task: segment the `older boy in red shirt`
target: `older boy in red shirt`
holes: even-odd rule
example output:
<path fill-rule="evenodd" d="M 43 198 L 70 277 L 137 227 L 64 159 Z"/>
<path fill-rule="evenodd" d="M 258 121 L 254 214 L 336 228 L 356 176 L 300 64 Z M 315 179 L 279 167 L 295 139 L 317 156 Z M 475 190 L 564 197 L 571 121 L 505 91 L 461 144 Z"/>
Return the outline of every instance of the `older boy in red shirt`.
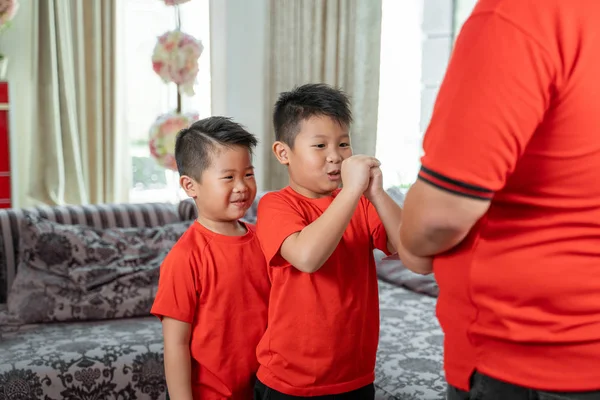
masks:
<path fill-rule="evenodd" d="M 165 350 L 165 373 L 170 397 L 175 400 L 246 400 L 252 397 L 252 390 L 258 365 L 255 352 L 256 346 L 266 327 L 269 284 L 264 257 L 252 226 L 240 221 L 255 198 L 256 186 L 251 158 L 257 139 L 239 125 L 224 117 L 210 117 L 193 124 L 178 134 L 175 151 L 181 186 L 197 205 L 198 218 L 172 249 L 161 267 L 158 292 L 151 312 L 162 318 Z"/>
<path fill-rule="evenodd" d="M 257 349 L 259 364 L 254 399 L 286 399 L 317 396 L 321 399 L 372 399 L 374 395 L 374 370 L 379 331 L 378 287 L 373 252 L 375 247 L 387 253 L 395 251 L 388 243 L 388 235 L 397 242 L 397 227 L 401 219 L 401 210 L 382 188 L 382 179 L 378 161 L 374 157 L 352 156 L 349 132 L 351 117 L 347 98 L 342 92 L 322 84 L 308 84 L 281 95 L 275 107 L 274 120 L 276 139 L 273 150 L 279 162 L 288 168 L 290 185 L 280 191 L 269 193 L 262 198 L 258 206 L 257 232 L 268 263 L 272 286 L 267 330 Z M 344 188 L 338 189 L 343 180 Z"/>

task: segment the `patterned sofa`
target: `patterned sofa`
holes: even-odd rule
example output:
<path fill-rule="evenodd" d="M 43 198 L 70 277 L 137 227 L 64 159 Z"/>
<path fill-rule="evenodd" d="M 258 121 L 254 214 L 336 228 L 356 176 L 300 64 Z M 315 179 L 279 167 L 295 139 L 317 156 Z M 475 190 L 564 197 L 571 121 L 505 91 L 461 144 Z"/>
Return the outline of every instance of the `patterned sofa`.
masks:
<path fill-rule="evenodd" d="M 184 202 L 178 206 L 166 204 L 111 205 L 43 207 L 23 210 L 0 210 L 0 304 L 0 393 L 0 400 L 33 399 L 124 399 L 164 399 L 166 392 L 163 367 L 161 325 L 155 318 L 148 316 L 158 274 L 158 265 L 172 244 L 193 220 L 195 212 L 192 203 Z M 59 264 L 70 246 L 70 257 L 97 265 L 111 265 L 102 261 L 102 256 L 132 263 L 134 270 L 128 283 L 121 280 L 119 287 L 102 294 L 102 283 L 66 294 L 54 291 L 54 300 L 28 284 L 38 273 L 45 276 L 45 282 L 51 282 L 52 272 L 40 267 Z M 16 317 L 7 313 L 6 300 L 18 311 Z M 141 243 L 127 242 L 128 236 L 143 237 Z M 13 293 L 9 296 L 11 285 L 14 291 L 21 290 L 28 293 L 23 296 Z M 137 256 L 145 262 L 138 266 L 131 258 Z M 82 226 L 78 231 L 69 231 L 71 225 Z M 81 276 L 69 276 L 71 281 L 81 280 Z M 69 299 L 79 307 L 69 307 Z M 29 270 L 23 277 L 23 269 Z"/>
<path fill-rule="evenodd" d="M 193 221 L 195 210 L 192 202 L 186 201 L 176 206 L 166 204 L 111 205 L 45 207 L 19 210 L 0 210 L 0 400 L 42 399 L 47 400 L 103 400 L 164 399 L 166 394 L 163 366 L 161 325 L 158 320 L 148 314 L 156 286 L 160 261 L 178 237 Z M 432 291 L 431 282 L 423 282 L 421 278 L 389 268 L 383 271 L 380 286 L 381 310 L 381 339 L 376 370 L 377 399 L 435 400 L 444 398 L 445 383 L 441 371 L 441 348 L 442 336 L 434 316 L 434 297 L 419 292 Z M 116 264 L 129 266 L 125 273 L 110 269 Z M 246 217 L 251 223 L 255 218 L 255 206 Z M 94 265 L 92 274 L 88 265 Z"/>

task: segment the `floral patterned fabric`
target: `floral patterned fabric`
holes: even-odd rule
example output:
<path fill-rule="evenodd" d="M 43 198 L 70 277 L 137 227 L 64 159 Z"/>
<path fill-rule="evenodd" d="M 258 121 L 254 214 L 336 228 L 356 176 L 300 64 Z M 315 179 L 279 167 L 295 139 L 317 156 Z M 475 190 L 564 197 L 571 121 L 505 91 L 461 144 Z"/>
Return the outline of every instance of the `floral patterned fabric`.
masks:
<path fill-rule="evenodd" d="M 436 299 L 430 296 L 418 293 L 384 282 L 380 280 L 380 337 L 375 375 L 375 384 L 378 389 L 378 399 L 419 400 L 445 400 L 446 383 L 443 371 L 443 335 L 435 314 Z"/>
<path fill-rule="evenodd" d="M 21 327 L 16 331 L 3 335 L 0 344 L 0 400 L 105 400 L 164 399 L 166 391 L 162 351 L 162 335 L 160 322 L 154 317 L 78 323 L 58 323 Z"/>
<path fill-rule="evenodd" d="M 165 399 L 165 387 L 162 350 L 162 335 L 160 321 L 152 317 L 90 322 L 56 323 L 0 328 L 0 400 L 104 400 Z M 376 400 L 444 400 L 445 382 L 442 371 L 442 334 L 434 315 L 435 299 L 380 281 L 381 330 L 376 371 Z"/>
<path fill-rule="evenodd" d="M 9 318 L 15 323 L 108 319 L 137 316 L 148 316 L 157 286 L 160 264 L 169 250 L 190 225 L 191 221 L 180 222 L 152 228 L 121 228 L 99 229 L 81 225 L 64 225 L 50 221 L 33 214 L 25 214 L 21 226 L 20 259 L 18 271 L 8 298 Z"/>

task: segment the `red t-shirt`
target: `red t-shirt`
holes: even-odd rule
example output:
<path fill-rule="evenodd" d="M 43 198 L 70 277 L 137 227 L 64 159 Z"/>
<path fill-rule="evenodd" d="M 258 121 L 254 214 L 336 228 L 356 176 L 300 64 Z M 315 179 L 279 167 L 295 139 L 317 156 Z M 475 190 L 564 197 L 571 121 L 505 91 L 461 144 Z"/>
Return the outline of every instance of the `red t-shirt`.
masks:
<path fill-rule="evenodd" d="M 440 289 L 438 316 L 445 333 L 445 369 L 449 383 L 466 391 L 474 368 L 495 378 L 523 386 L 556 391 L 600 390 L 600 109 L 600 2 L 577 0 L 480 0 L 461 31 L 435 105 L 432 119 L 425 136 L 420 178 L 444 190 L 460 195 L 492 200 L 489 210 L 457 248 L 434 259 L 434 270 Z"/>
<path fill-rule="evenodd" d="M 168 254 L 161 267 L 158 291 L 151 312 L 158 317 L 165 316 L 191 324 L 192 387 L 195 399 L 208 400 L 246 400 L 252 398 L 254 380 L 258 365 L 256 358 L 256 346 L 263 334 L 267 323 L 267 305 L 270 286 L 265 260 L 253 227 L 246 224 L 248 231 L 244 236 L 224 236 L 208 230 L 199 223 L 194 222 Z"/>
<path fill-rule="evenodd" d="M 313 199 L 305 198 L 288 187 L 280 191 L 266 194 L 258 204 L 257 233 L 268 263 L 272 286 L 267 331 L 256 349 L 260 365 L 257 376 L 266 385 L 280 392 L 296 396 L 314 396 L 336 394 L 354 390 L 373 382 L 379 327 L 378 285 L 373 250 L 377 248 L 387 252 L 387 238 L 385 230 L 373 205 L 363 196 L 337 248 L 321 268 L 312 274 L 302 272 L 289 264 L 279 254 L 280 246 L 288 236 L 303 229 L 322 215 L 339 191 L 328 197 Z"/>

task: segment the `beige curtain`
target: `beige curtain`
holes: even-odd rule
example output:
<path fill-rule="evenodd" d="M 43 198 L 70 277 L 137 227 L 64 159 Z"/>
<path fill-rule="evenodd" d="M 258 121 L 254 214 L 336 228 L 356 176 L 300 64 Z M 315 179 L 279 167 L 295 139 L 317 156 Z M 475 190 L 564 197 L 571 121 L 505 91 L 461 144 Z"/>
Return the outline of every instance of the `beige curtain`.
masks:
<path fill-rule="evenodd" d="M 380 43 L 381 31 L 381 0 L 270 0 L 271 16 L 269 82 L 269 108 L 270 112 L 280 92 L 289 90 L 295 86 L 306 83 L 323 82 L 339 87 L 348 93 L 351 97 L 354 120 L 351 133 L 354 152 L 374 155 L 375 151 L 379 89 Z M 286 172 L 269 150 L 269 161 L 265 180 L 267 189 L 278 189 L 288 184 Z M 271 125 L 271 140 L 265 144 L 269 149 L 274 136 Z"/>
<path fill-rule="evenodd" d="M 118 140 L 115 136 L 115 0 L 45 0 L 34 2 L 34 26 L 38 28 L 33 38 L 35 62 L 34 67 L 34 120 L 30 140 L 32 145 L 31 168 L 23 173 L 29 174 L 26 202 L 30 204 L 81 204 L 120 201 L 125 199 L 126 194 L 121 165 L 123 159 L 118 152 Z"/>

